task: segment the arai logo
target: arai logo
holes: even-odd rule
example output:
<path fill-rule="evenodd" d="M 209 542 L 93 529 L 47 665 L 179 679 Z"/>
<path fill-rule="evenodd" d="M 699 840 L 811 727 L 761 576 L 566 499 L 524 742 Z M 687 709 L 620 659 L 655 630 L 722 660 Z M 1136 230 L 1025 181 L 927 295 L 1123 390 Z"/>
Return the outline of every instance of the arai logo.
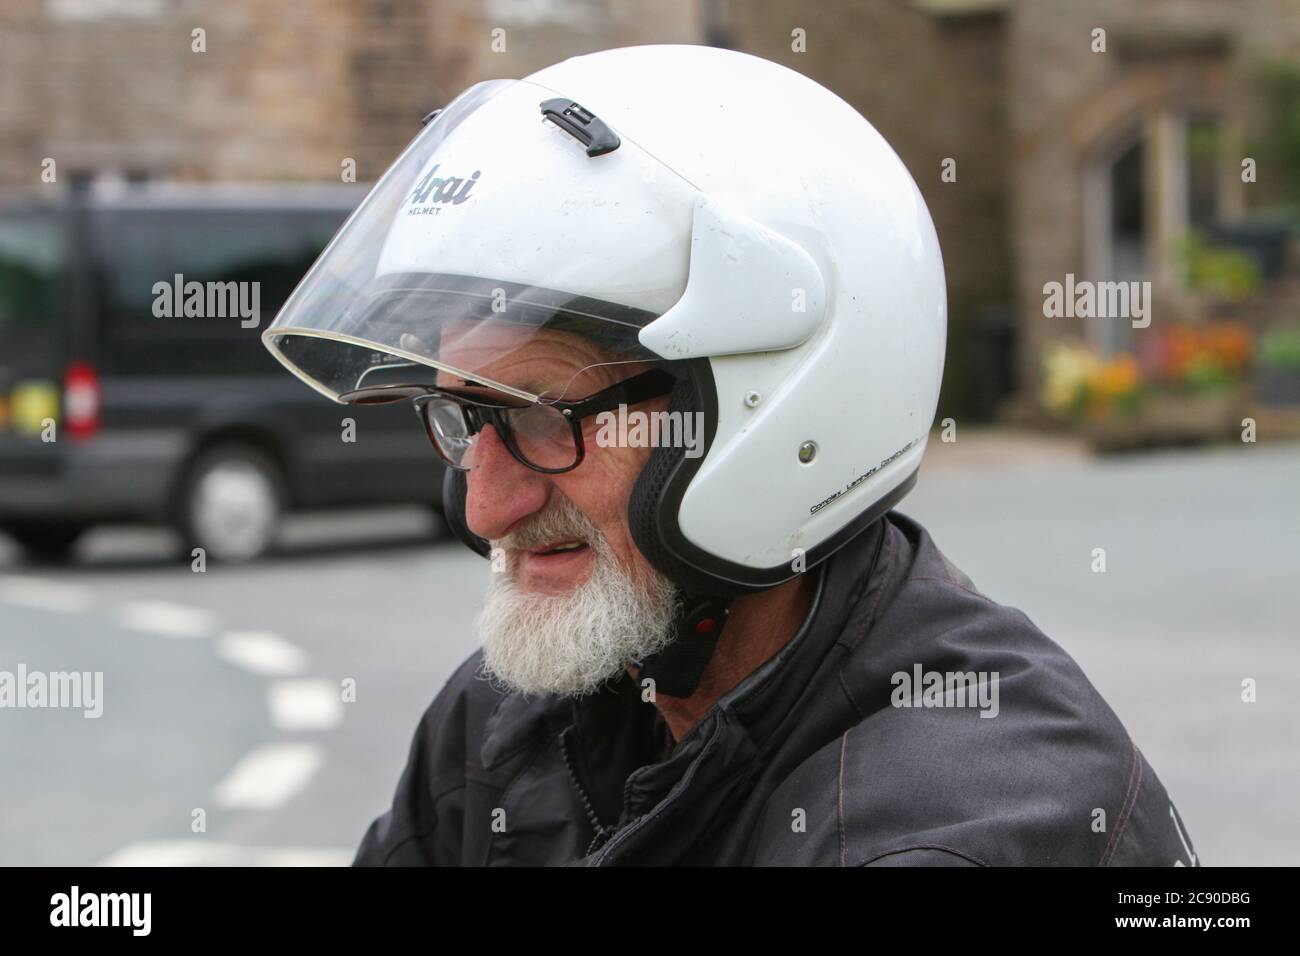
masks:
<path fill-rule="evenodd" d="M 441 164 L 435 164 L 419 181 L 411 195 L 410 201 L 412 208 L 408 210 L 408 214 L 416 214 L 439 211 L 438 207 L 413 208 L 427 204 L 460 204 L 466 201 L 470 191 L 479 178 L 481 171 L 477 170 L 467 179 L 451 176 L 436 176 Z"/>

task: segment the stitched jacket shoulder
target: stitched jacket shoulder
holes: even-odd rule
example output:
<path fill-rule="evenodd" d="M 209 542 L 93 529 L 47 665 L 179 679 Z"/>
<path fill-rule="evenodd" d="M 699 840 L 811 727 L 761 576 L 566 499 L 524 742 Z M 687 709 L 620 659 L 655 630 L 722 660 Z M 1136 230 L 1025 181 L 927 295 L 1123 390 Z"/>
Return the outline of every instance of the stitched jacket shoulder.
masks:
<path fill-rule="evenodd" d="M 755 861 L 855 865 L 1196 865 L 1191 850 L 1165 789 L 1116 716 L 1072 659 L 1019 611 L 990 601 L 943 557 L 924 530 L 901 516 L 890 516 L 885 551 L 893 565 L 878 569 L 887 581 L 868 619 L 855 618 L 841 640 L 840 685 L 858 719 L 810 756 L 775 789 L 769 802 Z M 803 834 L 792 824 L 803 810 Z"/>

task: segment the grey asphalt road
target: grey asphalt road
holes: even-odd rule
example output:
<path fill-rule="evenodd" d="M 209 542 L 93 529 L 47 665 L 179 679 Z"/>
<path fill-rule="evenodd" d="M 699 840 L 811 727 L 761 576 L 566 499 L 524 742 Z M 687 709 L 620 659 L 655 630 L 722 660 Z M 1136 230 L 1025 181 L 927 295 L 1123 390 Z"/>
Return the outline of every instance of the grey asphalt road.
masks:
<path fill-rule="evenodd" d="M 0 669 L 103 671 L 103 704 L 99 719 L 68 710 L 0 710 L 0 761 L 9 784 L 0 795 L 0 864 L 348 862 L 366 826 L 391 797 L 415 725 L 441 684 L 474 647 L 472 620 L 486 578 L 483 561 L 431 532 L 430 517 L 422 510 L 395 509 L 294 519 L 281 556 L 248 567 L 210 567 L 201 574 L 170 559 L 167 533 L 134 529 L 97 531 L 83 543 L 81 564 L 61 571 L 20 566 L 11 548 L 0 566 Z M 355 701 L 323 707 L 319 693 L 277 704 L 277 689 L 323 690 L 337 702 L 347 681 Z M 203 810 L 205 831 L 195 833 L 195 810 Z M 240 771 L 241 763 L 260 753 L 268 758 Z M 227 656 L 232 645 L 247 653 Z"/>
<path fill-rule="evenodd" d="M 0 540 L 0 670 L 103 672 L 102 716 L 87 719 L 78 709 L 0 709 L 0 864 L 186 863 L 346 863 L 364 829 L 390 798 L 419 716 L 452 670 L 474 647 L 472 623 L 487 578 L 486 564 L 436 532 L 425 512 L 398 509 L 296 518 L 285 533 L 281 555 L 253 566 L 195 571 L 171 561 L 167 534 L 147 529 L 102 529 L 84 540 L 76 566 L 55 570 L 25 566 L 9 543 Z M 1102 460 L 973 438 L 933 450 L 919 486 L 901 509 L 925 523 L 941 547 L 991 598 L 1019 607 L 1074 656 L 1116 710 L 1173 795 L 1204 864 L 1300 864 L 1300 700 L 1292 689 L 1300 660 L 1300 446 L 1223 448 Z M 1242 681 L 1256 681 L 1256 702 L 1242 702 Z M 1096 548 L 1105 548 L 1106 572 L 1093 571 Z"/>

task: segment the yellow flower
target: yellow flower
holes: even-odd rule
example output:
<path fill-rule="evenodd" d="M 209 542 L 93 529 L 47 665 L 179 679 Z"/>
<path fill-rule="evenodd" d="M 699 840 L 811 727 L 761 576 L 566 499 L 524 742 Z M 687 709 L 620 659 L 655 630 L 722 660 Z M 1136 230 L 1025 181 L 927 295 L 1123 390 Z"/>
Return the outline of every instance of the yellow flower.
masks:
<path fill-rule="evenodd" d="M 1098 358 L 1086 347 L 1065 343 L 1059 343 L 1049 348 L 1045 355 L 1041 398 L 1045 407 L 1057 414 L 1065 414 L 1075 409 L 1086 393 L 1090 381 L 1099 366 Z"/>

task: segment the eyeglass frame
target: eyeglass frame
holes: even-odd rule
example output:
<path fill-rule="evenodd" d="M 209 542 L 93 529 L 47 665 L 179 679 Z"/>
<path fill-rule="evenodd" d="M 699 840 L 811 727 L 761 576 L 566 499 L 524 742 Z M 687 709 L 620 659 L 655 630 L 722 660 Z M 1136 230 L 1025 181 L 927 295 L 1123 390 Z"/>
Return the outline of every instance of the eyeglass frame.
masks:
<path fill-rule="evenodd" d="M 578 401 L 555 400 L 550 402 L 518 400 L 511 402 L 461 394 L 461 387 L 443 387 L 419 384 L 377 385 L 340 394 L 340 400 L 357 404 L 379 404 L 411 398 L 417 415 L 424 426 L 428 439 L 447 466 L 462 472 L 471 471 L 469 467 L 452 462 L 439 443 L 426 410 L 433 399 L 440 398 L 451 401 L 459 407 L 470 435 L 478 435 L 487 424 L 492 425 L 514 459 L 530 469 L 545 474 L 562 474 L 577 468 L 585 458 L 585 443 L 582 433 L 582 421 L 595 415 L 670 394 L 680 380 L 679 376 L 659 366 L 625 379 Z M 544 468 L 528 460 L 519 448 L 506 412 L 534 406 L 546 406 L 558 409 L 569 424 L 577 457 L 573 463 L 563 468 Z M 469 408 L 482 409 L 475 424 L 467 414 Z"/>

